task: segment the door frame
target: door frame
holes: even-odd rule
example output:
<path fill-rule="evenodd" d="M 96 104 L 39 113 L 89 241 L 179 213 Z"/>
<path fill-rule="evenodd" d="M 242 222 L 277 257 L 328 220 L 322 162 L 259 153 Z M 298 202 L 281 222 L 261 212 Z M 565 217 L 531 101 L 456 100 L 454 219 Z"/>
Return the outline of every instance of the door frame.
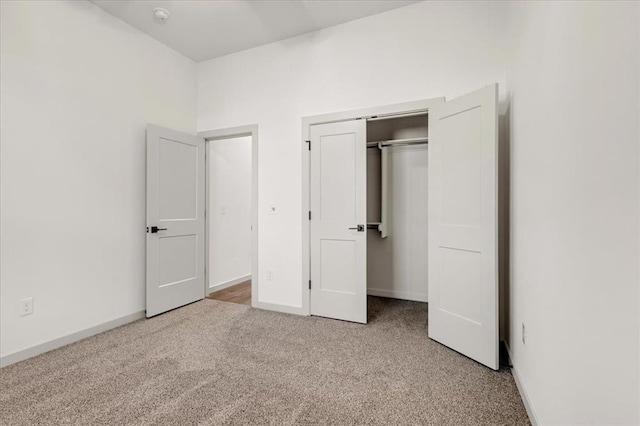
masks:
<path fill-rule="evenodd" d="M 205 298 L 209 293 L 209 283 L 210 275 L 208 266 L 209 262 L 209 240 L 210 236 L 209 221 L 209 215 L 214 213 L 209 212 L 210 190 L 209 186 L 210 182 L 209 157 L 208 159 L 209 144 L 211 141 L 235 138 L 236 137 L 251 136 L 252 153 L 251 192 L 251 223 L 252 229 L 251 236 L 251 306 L 257 309 L 258 305 L 258 232 L 258 169 L 258 124 L 248 125 L 228 128 L 224 128 L 198 132 L 198 136 L 205 140 L 205 164 L 206 162 L 205 183 L 206 198 L 205 203 L 205 236 L 206 240 L 205 249 L 205 286 L 204 290 Z"/>
<path fill-rule="evenodd" d="M 428 112 L 428 110 L 445 102 L 444 97 L 421 100 L 339 112 L 305 117 L 302 118 L 302 147 L 301 187 L 302 197 L 301 210 L 302 236 L 302 276 L 301 285 L 302 289 L 301 314 L 310 316 L 310 297 L 311 293 L 309 287 L 310 273 L 310 225 L 309 221 L 310 199 L 310 157 L 308 145 L 310 138 L 310 126 L 315 125 L 336 122 L 363 119 L 378 118 L 386 116 L 400 116 L 408 114 Z"/>

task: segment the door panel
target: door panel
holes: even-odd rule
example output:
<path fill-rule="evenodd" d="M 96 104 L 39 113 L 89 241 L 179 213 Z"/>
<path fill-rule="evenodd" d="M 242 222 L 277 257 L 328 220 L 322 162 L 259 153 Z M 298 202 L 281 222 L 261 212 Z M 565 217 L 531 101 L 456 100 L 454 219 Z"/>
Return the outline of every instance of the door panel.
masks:
<path fill-rule="evenodd" d="M 430 110 L 429 115 L 429 259 L 429 337 L 493 369 L 498 369 L 498 329 L 497 182 L 497 85 L 494 84 L 451 101 Z"/>
<path fill-rule="evenodd" d="M 159 142 L 160 177 L 159 188 L 160 207 L 159 216 L 160 220 L 183 219 L 196 219 L 198 203 L 196 190 L 197 186 L 198 158 L 198 147 L 196 146 L 165 138 L 160 137 Z"/>
<path fill-rule="evenodd" d="M 311 189 L 311 207 L 312 217 L 310 225 L 311 278 L 310 313 L 315 315 L 356 322 L 366 323 L 366 120 L 352 121 L 311 126 Z M 357 225 L 365 225 L 363 232 L 357 230 Z"/>
<path fill-rule="evenodd" d="M 320 158 L 319 165 L 320 170 L 319 179 L 321 201 L 320 206 L 320 218 L 322 223 L 356 223 L 356 202 L 357 192 L 356 171 L 355 167 L 357 146 L 357 141 L 354 132 L 345 134 L 329 135 L 322 136 L 317 144 Z"/>
<path fill-rule="evenodd" d="M 147 131 L 147 257 L 146 316 L 150 317 L 204 298 L 204 271 L 205 235 L 204 231 L 205 173 L 204 140 L 191 135 L 181 133 L 149 124 Z M 161 228 L 154 233 L 152 227 Z"/>
<path fill-rule="evenodd" d="M 159 237 L 159 287 L 163 287 L 180 283 L 197 277 L 197 247 L 198 241 L 196 235 L 181 235 L 183 236 L 163 237 Z"/>
<path fill-rule="evenodd" d="M 357 273 L 356 269 L 357 261 L 357 246 L 356 241 L 320 239 L 320 275 L 321 279 L 319 283 L 321 291 L 351 294 L 356 294 Z"/>

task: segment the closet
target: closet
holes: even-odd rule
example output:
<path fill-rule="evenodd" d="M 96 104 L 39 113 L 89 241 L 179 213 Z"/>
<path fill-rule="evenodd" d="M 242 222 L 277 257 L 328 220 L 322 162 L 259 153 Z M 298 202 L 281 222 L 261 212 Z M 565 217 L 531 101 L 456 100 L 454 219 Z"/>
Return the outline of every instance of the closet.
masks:
<path fill-rule="evenodd" d="M 304 118 L 302 123 L 305 148 L 302 164 L 303 212 L 304 217 L 302 235 L 303 313 L 367 324 L 367 295 L 428 302 L 428 337 L 494 369 L 498 368 L 498 181 L 497 83 L 451 100 L 440 98 Z"/>
<path fill-rule="evenodd" d="M 428 286 L 428 269 L 427 262 L 428 230 L 427 202 L 428 190 L 428 114 L 422 113 L 367 119 L 367 138 L 366 162 L 367 172 L 367 291 L 368 295 L 427 302 Z"/>

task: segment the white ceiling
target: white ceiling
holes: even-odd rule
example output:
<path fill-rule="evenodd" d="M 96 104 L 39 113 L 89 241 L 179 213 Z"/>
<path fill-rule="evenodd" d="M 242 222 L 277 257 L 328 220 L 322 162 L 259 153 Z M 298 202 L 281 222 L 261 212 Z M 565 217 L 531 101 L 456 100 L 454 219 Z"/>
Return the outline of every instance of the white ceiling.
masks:
<path fill-rule="evenodd" d="M 388 0 L 347 0 L 335 1 L 316 0 L 304 1 L 300 0 L 260 1 L 232 0 L 184 0 L 180 1 L 144 0 L 92 0 L 96 5 L 188 57 L 198 62 L 295 36 L 408 5 L 418 1 Z M 169 20 L 162 24 L 155 22 L 152 11 L 156 7 L 166 8 L 171 14 Z"/>

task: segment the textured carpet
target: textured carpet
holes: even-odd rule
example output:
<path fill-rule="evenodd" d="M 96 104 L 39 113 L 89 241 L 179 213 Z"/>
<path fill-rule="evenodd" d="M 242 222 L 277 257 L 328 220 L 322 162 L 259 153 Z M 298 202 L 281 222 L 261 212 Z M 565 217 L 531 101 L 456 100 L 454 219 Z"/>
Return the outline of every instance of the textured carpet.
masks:
<path fill-rule="evenodd" d="M 244 425 L 248 424 L 389 425 L 420 424 L 451 425 L 530 424 L 509 370 L 492 371 L 427 338 L 426 329 L 427 315 L 426 304 L 377 298 L 369 298 L 369 324 L 362 325 L 314 317 L 303 317 L 257 310 L 246 306 L 207 299 L 149 320 L 141 320 L 0 370 L 0 424 L 5 425 L 69 424 L 87 425 L 159 424 L 170 425 L 205 424 Z"/>

